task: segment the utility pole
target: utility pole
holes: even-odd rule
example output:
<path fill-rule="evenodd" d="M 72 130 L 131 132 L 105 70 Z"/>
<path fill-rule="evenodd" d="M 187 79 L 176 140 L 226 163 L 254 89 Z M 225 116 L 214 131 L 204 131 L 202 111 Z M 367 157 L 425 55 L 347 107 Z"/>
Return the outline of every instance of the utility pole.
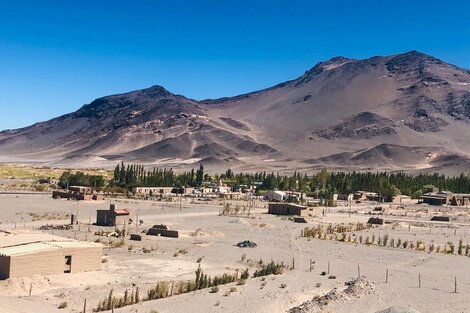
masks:
<path fill-rule="evenodd" d="M 349 217 L 351 217 L 351 200 L 349 200 Z"/>

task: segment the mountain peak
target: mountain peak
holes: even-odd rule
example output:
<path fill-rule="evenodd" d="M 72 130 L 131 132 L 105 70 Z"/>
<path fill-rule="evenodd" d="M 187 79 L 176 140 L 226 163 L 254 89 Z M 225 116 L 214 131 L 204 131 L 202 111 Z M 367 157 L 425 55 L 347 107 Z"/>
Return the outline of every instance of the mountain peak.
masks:
<path fill-rule="evenodd" d="M 139 90 L 138 92 L 143 93 L 147 96 L 152 97 L 165 97 L 172 96 L 173 94 L 161 85 L 153 85 L 151 87 Z"/>
<path fill-rule="evenodd" d="M 346 58 L 342 56 L 336 56 L 326 61 L 322 61 L 317 63 L 316 65 L 304 73 L 303 78 L 307 78 L 310 77 L 310 78 L 323 72 L 327 70 L 330 70 L 350 62 L 355 60 L 353 59 Z M 304 79 L 301 80 L 304 81 Z M 308 78 L 307 81 L 309 80 Z"/>
<path fill-rule="evenodd" d="M 408 72 L 416 70 L 422 70 L 426 65 L 433 64 L 443 64 L 444 62 L 436 58 L 421 52 L 414 50 L 403 53 L 395 55 L 390 58 L 386 63 L 387 69 L 392 72 L 408 73 Z"/>
<path fill-rule="evenodd" d="M 415 50 L 411 50 L 404 53 L 398 55 L 405 56 L 415 57 L 424 58 L 433 58 L 433 57 L 422 52 Z"/>
<path fill-rule="evenodd" d="M 152 91 L 169 92 L 167 89 L 160 85 L 154 85 L 150 87 L 143 90 Z"/>
<path fill-rule="evenodd" d="M 342 65 L 349 62 L 354 61 L 354 59 L 350 59 L 342 56 L 337 56 L 325 61 L 319 62 L 309 71 L 315 71 L 320 70 L 322 71 L 331 69 Z"/>

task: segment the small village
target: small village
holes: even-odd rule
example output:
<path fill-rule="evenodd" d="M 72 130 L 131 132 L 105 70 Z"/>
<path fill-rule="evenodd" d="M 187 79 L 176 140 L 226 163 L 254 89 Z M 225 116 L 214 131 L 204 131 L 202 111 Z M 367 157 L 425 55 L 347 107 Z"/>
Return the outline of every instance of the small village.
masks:
<path fill-rule="evenodd" d="M 19 184 L 4 184 L 0 192 L 2 217 L 0 227 L 0 300 L 11 301 L 11 296 L 36 306 L 39 312 L 52 312 L 66 309 L 75 312 L 115 311 L 120 312 L 170 312 L 175 300 L 184 307 L 189 294 L 202 299 L 186 305 L 197 306 L 197 311 L 216 312 L 239 297 L 260 301 L 267 308 L 275 301 L 271 298 L 281 290 L 287 298 L 277 304 L 287 312 L 303 312 L 302 307 L 317 306 L 323 310 L 340 307 L 339 300 L 310 302 L 311 298 L 338 289 L 345 281 L 360 285 L 350 305 L 360 305 L 361 298 L 391 284 L 413 288 L 421 285 L 434 286 L 430 278 L 436 270 L 440 271 L 441 282 L 433 293 L 465 292 L 470 284 L 460 263 L 470 256 L 469 194 L 441 191 L 436 187 L 426 186 L 418 198 L 398 194 L 387 198 L 378 192 L 359 190 L 348 193 L 321 193 L 296 190 L 262 190 L 264 182 L 230 185 L 225 179 L 202 181 L 199 187 L 136 186 L 119 193 L 87 186 L 63 184 L 58 180 L 43 179 L 31 182 L 32 186 L 46 184 L 49 190 L 38 192 L 15 190 Z M 429 257 L 445 258 L 452 266 L 437 269 L 423 263 L 404 272 L 401 267 L 410 261 Z M 240 310 L 249 311 L 253 308 L 248 300 Z M 399 293 L 405 302 L 408 296 L 405 289 Z M 393 299 L 385 297 L 382 301 L 384 306 Z M 375 257 L 388 261 L 377 263 Z M 386 277 L 384 285 L 376 285 Z M 272 275 L 268 282 L 263 275 Z M 364 254 L 370 255 L 368 259 L 361 259 Z M 312 289 L 312 278 L 317 287 Z"/>

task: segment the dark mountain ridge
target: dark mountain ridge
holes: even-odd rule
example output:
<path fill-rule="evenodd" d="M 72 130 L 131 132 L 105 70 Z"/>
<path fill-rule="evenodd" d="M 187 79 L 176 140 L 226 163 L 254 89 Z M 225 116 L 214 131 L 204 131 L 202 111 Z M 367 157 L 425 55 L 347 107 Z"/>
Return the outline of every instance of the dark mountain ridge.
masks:
<path fill-rule="evenodd" d="M 21 129 L 0 131 L 0 162 L 28 162 L 64 166 L 111 166 L 120 160 L 180 168 L 192 166 L 203 159 L 217 167 L 231 165 L 242 170 L 277 170 L 314 169 L 324 165 L 332 168 L 348 166 L 353 170 L 364 168 L 400 170 L 400 160 L 408 149 L 418 154 L 405 168 L 446 170 L 446 161 L 454 169 L 468 168 L 470 121 L 470 72 L 415 50 L 406 53 L 389 56 L 377 56 L 362 60 L 337 57 L 318 63 L 299 77 L 272 87 L 238 96 L 198 101 L 174 94 L 160 86 L 99 98 L 71 113 Z M 373 157 L 367 157 L 360 152 L 370 150 Z M 384 149 L 383 145 L 403 148 Z M 427 154 L 435 156 L 431 161 Z"/>

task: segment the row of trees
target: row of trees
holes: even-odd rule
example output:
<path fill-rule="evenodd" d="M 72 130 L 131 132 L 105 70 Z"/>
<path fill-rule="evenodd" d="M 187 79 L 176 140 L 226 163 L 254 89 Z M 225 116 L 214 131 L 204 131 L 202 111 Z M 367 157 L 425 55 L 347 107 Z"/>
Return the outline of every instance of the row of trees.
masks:
<path fill-rule="evenodd" d="M 197 171 L 193 169 L 189 172 L 176 173 L 171 169 L 165 169 L 154 168 L 150 170 L 146 170 L 142 164 L 130 164 L 126 165 L 122 162 L 121 164 L 118 164 L 114 170 L 113 177 L 111 184 L 123 187 L 148 186 L 160 187 L 165 186 L 185 187 L 186 186 L 197 187 L 201 186 L 204 180 L 210 180 L 209 174 L 204 174 L 204 168 L 202 163 Z"/>
<path fill-rule="evenodd" d="M 90 175 L 80 171 L 73 173 L 69 171 L 64 171 L 61 175 L 59 179 L 59 186 L 62 188 L 66 188 L 69 186 L 85 186 L 97 188 L 104 187 L 108 183 L 104 176 L 100 175 Z"/>
<path fill-rule="evenodd" d="M 64 172 L 59 180 L 63 188 L 66 184 L 73 185 L 81 185 L 93 187 L 101 187 L 109 183 L 109 185 L 129 188 L 136 186 L 150 186 L 199 187 L 206 181 L 222 181 L 235 190 L 242 186 L 249 186 L 256 185 L 258 190 L 292 190 L 305 192 L 309 195 L 324 199 L 331 199 L 334 193 L 346 194 L 361 190 L 380 193 L 386 201 L 391 199 L 394 195 L 403 194 L 418 198 L 426 189 L 447 190 L 457 193 L 470 193 L 470 177 L 462 174 L 458 176 L 450 177 L 437 174 L 427 174 L 411 175 L 402 173 L 370 172 L 330 172 L 324 170 L 312 175 L 303 174 L 296 172 L 291 175 L 282 175 L 274 172 L 236 173 L 229 169 L 224 173 L 211 176 L 204 172 L 202 163 L 198 169 L 179 173 L 175 173 L 172 169 L 160 168 L 147 169 L 141 164 L 126 164 L 122 163 L 117 165 L 114 171 L 112 180 L 107 183 L 103 176 L 93 175 L 88 175 L 82 172 L 77 172 L 73 174 L 69 172 Z"/>

